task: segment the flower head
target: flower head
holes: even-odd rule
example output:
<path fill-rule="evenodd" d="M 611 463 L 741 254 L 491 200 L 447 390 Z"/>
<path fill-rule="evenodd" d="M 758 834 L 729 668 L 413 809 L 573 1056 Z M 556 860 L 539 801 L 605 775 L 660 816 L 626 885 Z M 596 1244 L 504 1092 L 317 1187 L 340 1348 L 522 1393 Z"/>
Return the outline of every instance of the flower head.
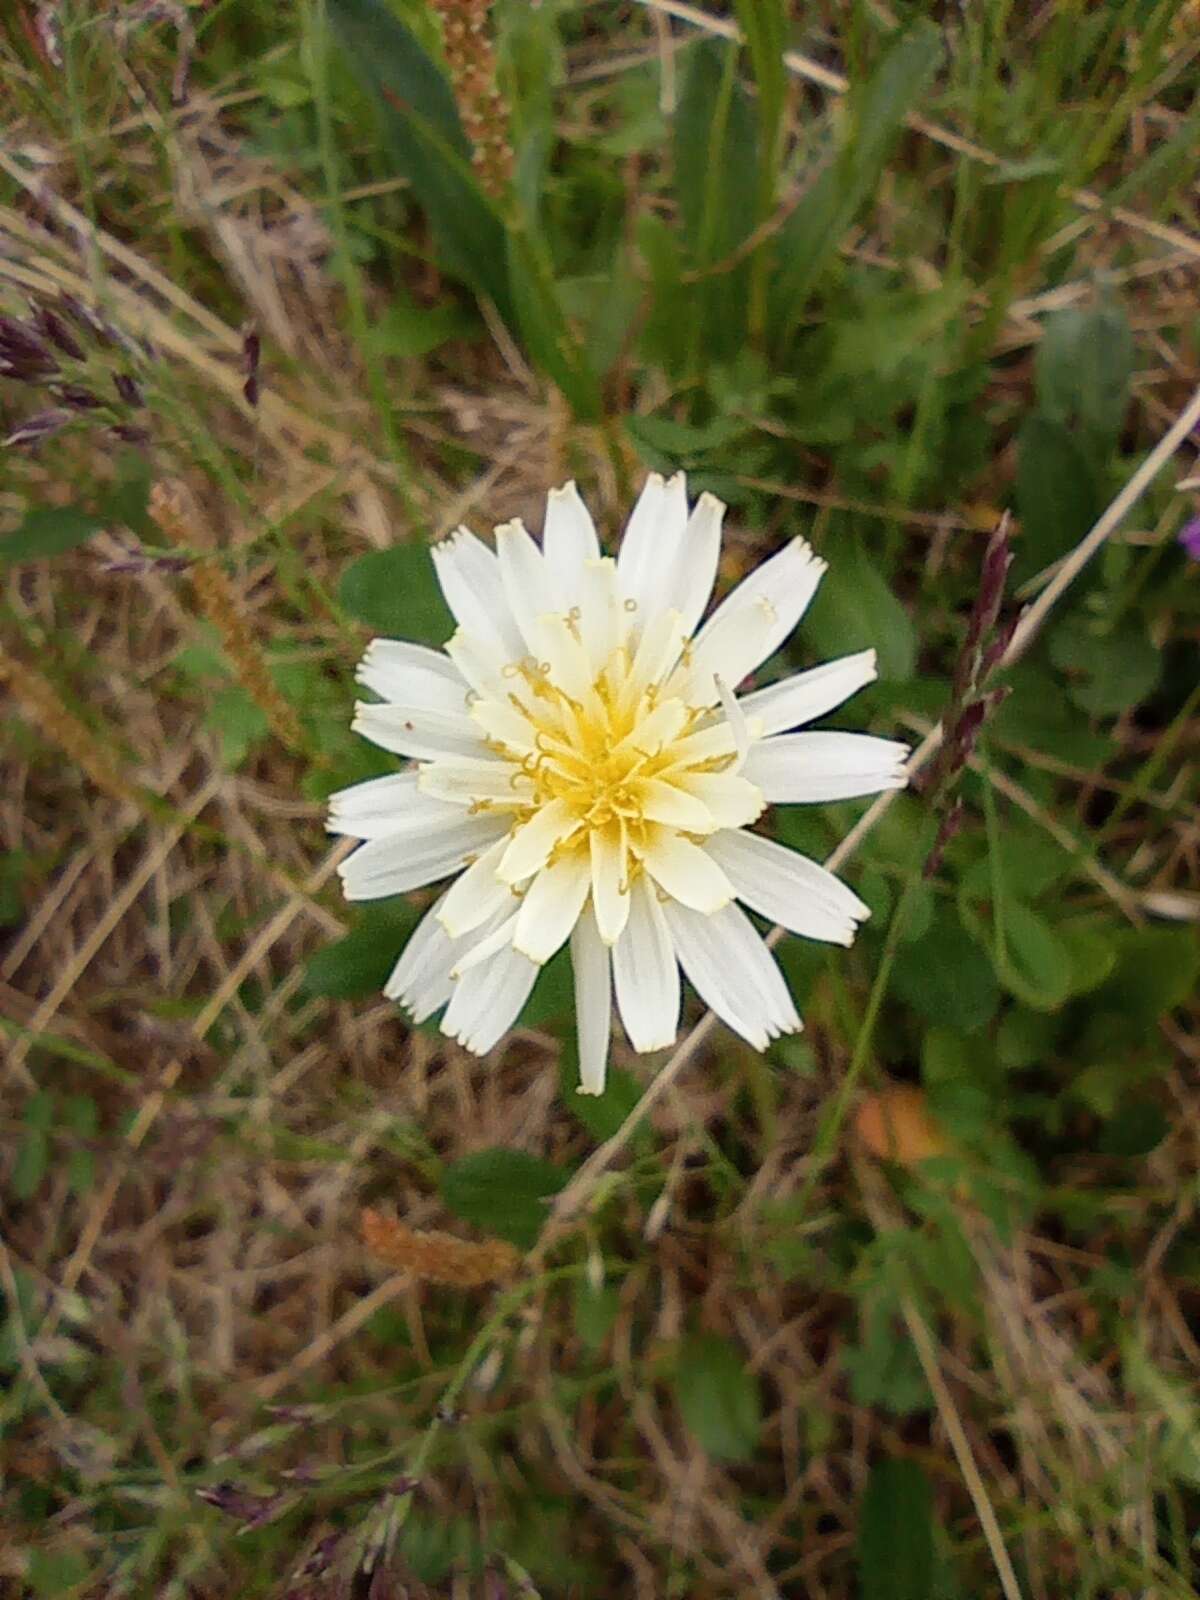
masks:
<path fill-rule="evenodd" d="M 478 1054 L 490 1050 L 517 1019 L 541 966 L 569 941 L 574 968 L 582 1089 L 603 1090 L 614 992 L 628 1038 L 639 1052 L 667 1047 L 678 1032 L 681 967 L 705 1002 L 756 1049 L 802 1025 L 774 957 L 735 899 L 797 934 L 848 945 L 868 908 L 825 868 L 749 830 L 770 803 L 841 800 L 904 786 L 905 745 L 856 733 L 792 732 L 834 708 L 876 676 L 874 650 L 846 656 L 736 698 L 734 691 L 786 641 L 811 601 L 826 565 L 796 538 L 751 574 L 701 623 L 716 579 L 724 505 L 706 493 L 689 512 L 684 475 L 648 478 L 614 560 L 602 555 L 594 524 L 572 483 L 549 494 L 541 548 L 518 521 L 496 529 L 496 553 L 464 528 L 433 549 L 441 590 L 459 626 L 442 653 L 403 641 L 375 640 L 357 674 L 380 701 L 357 706 L 355 730 L 414 765 L 332 796 L 329 829 L 365 841 L 339 867 L 347 898 L 361 900 L 400 893 L 458 874 L 418 927 L 385 987 L 419 1021 L 446 1007 L 441 1030 Z"/>

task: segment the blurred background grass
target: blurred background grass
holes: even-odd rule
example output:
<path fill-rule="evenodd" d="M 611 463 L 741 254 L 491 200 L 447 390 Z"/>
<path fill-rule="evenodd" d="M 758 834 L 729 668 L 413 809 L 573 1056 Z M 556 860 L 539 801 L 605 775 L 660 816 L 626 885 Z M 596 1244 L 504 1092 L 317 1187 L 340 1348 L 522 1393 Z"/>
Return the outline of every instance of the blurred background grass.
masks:
<path fill-rule="evenodd" d="M 372 632 L 445 638 L 426 544 L 459 522 L 540 521 L 545 488 L 574 475 L 611 539 L 645 470 L 680 468 L 733 506 L 724 580 L 802 532 L 831 564 L 796 648 L 802 662 L 875 644 L 882 669 L 852 723 L 920 735 L 944 711 L 989 532 L 1011 510 L 1016 558 L 1008 615 L 1046 582 L 1186 404 L 1197 376 L 1199 14 L 1191 0 L 1018 5 L 732 4 L 332 0 L 13 4 L 0 23 L 5 100 L 0 182 L 2 649 L 10 701 L 0 743 L 0 1019 L 3 1059 L 0 1591 L 41 1596 L 517 1595 L 975 1597 L 1190 1597 L 1200 1568 L 1197 930 L 1198 567 L 1175 537 L 1195 511 L 1190 440 L 1056 606 L 960 781 L 965 821 L 931 880 L 919 878 L 938 820 L 918 794 L 894 804 L 845 870 L 875 912 L 853 952 L 781 946 L 808 1030 L 761 1059 L 721 1032 L 686 1069 L 577 1216 L 548 1238 L 548 1202 L 634 1105 L 650 1065 L 622 1053 L 602 1101 L 577 1100 L 566 975 L 548 968 L 515 1037 L 485 1064 L 406 1022 L 377 992 L 424 898 L 348 911 L 333 888 L 321 798 L 387 763 L 349 732 L 353 661 Z M 781 838 L 823 856 L 862 810 L 846 804 L 780 818 Z"/>

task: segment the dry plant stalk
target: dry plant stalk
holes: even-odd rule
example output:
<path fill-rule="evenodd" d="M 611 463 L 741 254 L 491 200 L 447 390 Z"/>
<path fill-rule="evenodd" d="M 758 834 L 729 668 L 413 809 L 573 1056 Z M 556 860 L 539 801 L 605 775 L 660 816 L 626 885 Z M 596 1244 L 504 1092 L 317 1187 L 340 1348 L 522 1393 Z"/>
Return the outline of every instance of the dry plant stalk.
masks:
<path fill-rule="evenodd" d="M 465 130 L 473 150 L 473 163 L 484 190 L 497 199 L 506 195 L 513 177 L 514 157 L 509 135 L 509 109 L 497 83 L 495 54 L 487 31 L 487 16 L 493 0 L 432 0 L 442 20 L 445 51 L 452 87 Z"/>
<path fill-rule="evenodd" d="M 101 791 L 121 802 L 131 802 L 144 811 L 147 797 L 117 771 L 96 736 L 66 705 L 50 682 L 0 646 L 0 683 L 5 683 L 24 709 L 31 723 L 58 746 L 91 780 Z"/>
<path fill-rule="evenodd" d="M 303 733 L 293 710 L 273 682 L 263 656 L 251 632 L 235 592 L 220 564 L 209 556 L 197 555 L 187 570 L 202 611 L 218 631 L 238 681 L 266 717 L 273 732 L 285 745 L 298 750 L 303 748 Z M 187 491 L 177 482 L 157 482 L 150 490 L 149 512 L 159 529 L 175 544 L 194 549 L 208 544 L 207 532 Z"/>
<path fill-rule="evenodd" d="M 370 1208 L 364 1208 L 360 1220 L 363 1240 L 369 1250 L 381 1260 L 392 1266 L 405 1269 L 421 1280 L 462 1288 L 477 1287 L 511 1280 L 520 1265 L 521 1254 L 507 1242 L 495 1239 L 479 1243 L 461 1240 L 441 1231 L 415 1230 Z"/>

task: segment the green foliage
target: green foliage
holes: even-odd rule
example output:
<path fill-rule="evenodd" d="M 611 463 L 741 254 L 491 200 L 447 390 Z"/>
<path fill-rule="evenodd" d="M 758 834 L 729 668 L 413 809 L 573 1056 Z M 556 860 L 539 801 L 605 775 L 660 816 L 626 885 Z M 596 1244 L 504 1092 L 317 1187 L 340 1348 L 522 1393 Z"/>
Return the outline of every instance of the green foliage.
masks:
<path fill-rule="evenodd" d="M 349 934 L 316 951 L 305 967 L 304 986 L 308 993 L 340 999 L 349 999 L 376 994 L 381 991 L 419 917 L 417 909 L 403 897 L 369 904 L 358 910 L 355 925 Z"/>
<path fill-rule="evenodd" d="M 409 28 L 378 0 L 326 0 L 330 23 L 356 74 L 373 98 L 395 157 L 426 213 L 445 266 L 498 306 L 508 321 L 513 320 L 505 261 L 505 236 L 501 220 L 483 194 L 470 167 L 470 151 L 450 88 L 443 74 Z"/>
<path fill-rule="evenodd" d="M 964 933 L 961 923 L 949 910 L 939 909 L 925 935 L 901 947 L 893 969 L 893 986 L 897 994 L 926 1020 L 970 1034 L 983 1027 L 996 1012 L 1000 994 L 986 953 Z"/>
<path fill-rule="evenodd" d="M 683 1341 L 676 1356 L 673 1384 L 676 1400 L 684 1421 L 702 1449 L 717 1461 L 740 1462 L 751 1458 L 758 1444 L 762 1427 L 762 1403 L 759 1382 L 748 1369 L 744 1354 L 730 1341 L 713 1334 L 697 1334 Z"/>
<path fill-rule="evenodd" d="M 941 31 L 930 21 L 920 21 L 891 40 L 873 74 L 852 93 L 839 147 L 812 183 L 780 233 L 777 248 L 779 271 L 772 288 L 773 321 L 778 332 L 786 336 L 796 328 L 808 299 L 834 257 L 845 233 L 877 187 L 898 132 L 940 63 L 942 52 Z"/>
<path fill-rule="evenodd" d="M 932 1595 L 935 1561 L 933 1496 L 927 1476 L 913 1460 L 885 1458 L 872 1467 L 862 1505 L 857 1547 L 861 1600 L 911 1600 Z"/>
<path fill-rule="evenodd" d="M 366 553 L 344 570 L 339 587 L 339 602 L 350 615 L 382 635 L 407 638 L 441 645 L 453 632 L 453 623 L 438 586 L 429 548 L 415 542 Z"/>
<path fill-rule="evenodd" d="M 441 1177 L 441 1196 L 449 1210 L 485 1233 L 497 1235 L 524 1250 L 532 1247 L 549 1214 L 548 1203 L 567 1181 L 569 1174 L 552 1163 L 518 1150 L 494 1148 L 464 1157 L 446 1168 Z"/>
<path fill-rule="evenodd" d="M 31 508 L 14 531 L 0 539 L 0 561 L 15 562 L 52 557 L 66 552 L 85 542 L 104 526 L 103 519 L 78 507 Z"/>

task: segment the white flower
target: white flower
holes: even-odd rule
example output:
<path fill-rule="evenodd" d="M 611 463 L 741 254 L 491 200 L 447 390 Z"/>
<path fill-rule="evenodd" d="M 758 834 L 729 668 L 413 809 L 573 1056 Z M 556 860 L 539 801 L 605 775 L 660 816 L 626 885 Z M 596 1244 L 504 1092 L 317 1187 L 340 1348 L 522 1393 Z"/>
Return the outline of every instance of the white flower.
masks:
<path fill-rule="evenodd" d="M 684 476 L 646 481 L 615 560 L 602 556 L 593 522 L 572 483 L 549 494 L 541 549 L 518 521 L 496 529 L 496 553 L 464 528 L 432 550 L 438 578 L 458 627 L 442 653 L 405 641 L 375 640 L 357 674 L 381 703 L 358 704 L 354 729 L 415 765 L 332 796 L 329 829 L 364 841 L 338 869 L 349 900 L 398 894 L 459 874 L 417 928 L 384 989 L 420 1022 L 445 1006 L 442 1031 L 476 1053 L 489 1051 L 519 1016 L 541 966 L 569 940 L 574 971 L 582 1090 L 602 1092 L 609 1045 L 613 990 L 627 1034 L 636 1051 L 662 1050 L 677 1036 L 681 967 L 707 1005 L 756 1048 L 802 1026 L 775 958 L 736 901 L 806 937 L 849 945 L 868 907 L 825 868 L 749 830 L 769 803 L 843 800 L 905 785 L 906 745 L 851 732 L 791 732 L 828 712 L 876 677 L 874 650 L 846 656 L 734 699 L 733 691 L 786 641 L 812 599 L 826 564 L 796 538 L 738 585 L 701 625 L 717 573 L 724 505 L 704 493 L 689 514 Z"/>

